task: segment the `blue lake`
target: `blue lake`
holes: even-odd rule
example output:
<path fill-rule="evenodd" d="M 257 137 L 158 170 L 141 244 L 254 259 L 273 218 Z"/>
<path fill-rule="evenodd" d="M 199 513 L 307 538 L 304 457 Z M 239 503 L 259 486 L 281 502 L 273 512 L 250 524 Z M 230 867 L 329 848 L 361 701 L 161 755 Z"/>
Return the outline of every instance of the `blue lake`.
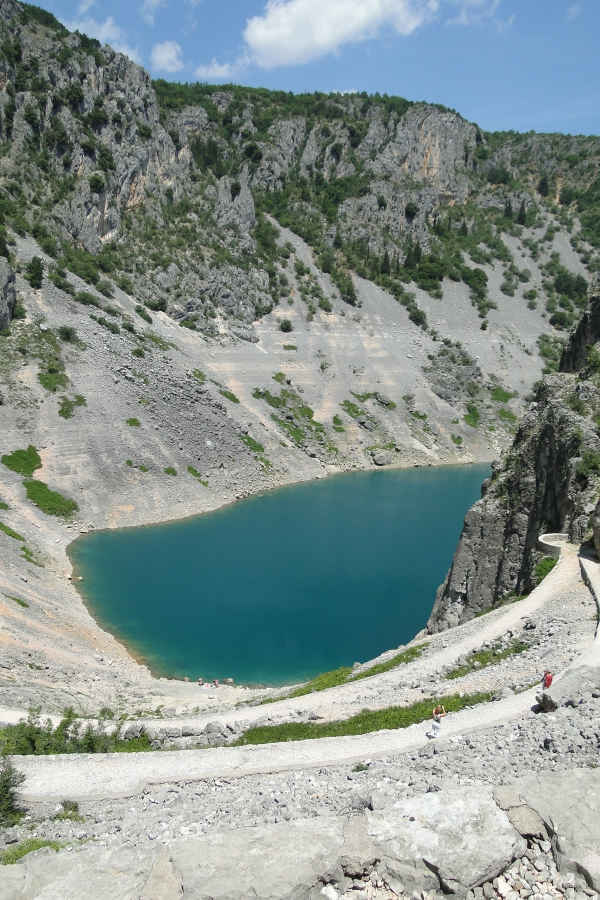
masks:
<path fill-rule="evenodd" d="M 478 498 L 481 482 L 490 473 L 487 464 L 347 474 L 274 491 L 198 517 L 157 526 L 101 532 L 80 539 L 70 547 L 72 559 L 83 579 L 82 587 L 88 606 L 101 625 L 120 639 L 157 674 L 210 678 L 231 676 L 243 683 L 283 684 L 307 678 L 325 670 L 362 661 L 412 638 L 428 619 L 436 589 L 450 565 L 467 508 Z"/>

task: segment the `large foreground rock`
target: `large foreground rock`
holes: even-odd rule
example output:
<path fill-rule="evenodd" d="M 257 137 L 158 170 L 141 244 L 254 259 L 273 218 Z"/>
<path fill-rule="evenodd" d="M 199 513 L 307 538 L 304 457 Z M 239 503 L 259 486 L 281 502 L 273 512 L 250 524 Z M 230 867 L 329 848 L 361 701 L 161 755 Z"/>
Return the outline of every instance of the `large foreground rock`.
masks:
<path fill-rule="evenodd" d="M 15 276 L 14 272 L 5 259 L 0 258 L 0 332 L 8 327 L 13 316 L 16 302 L 15 280 Z"/>
<path fill-rule="evenodd" d="M 588 770 L 576 769 L 569 773 L 553 776 L 531 776 L 520 781 L 515 786 L 526 800 L 528 805 L 536 810 L 543 820 L 552 839 L 554 855 L 560 871 L 580 873 L 595 891 L 600 892 L 600 770 Z"/>
<path fill-rule="evenodd" d="M 44 849 L 3 870 L 0 882 L 0 900 L 77 900 L 86 895 L 98 900 L 139 900 L 176 900 L 181 897 L 197 900 L 237 900 L 248 897 L 257 900 L 317 900 L 326 883 L 345 890 L 353 879 L 377 867 L 379 874 L 395 889 L 461 892 L 499 874 L 525 849 L 525 843 L 492 798 L 491 792 L 475 789 L 434 793 L 399 802 L 386 809 L 350 818 L 326 817 L 212 833 L 200 838 L 177 841 L 166 847 L 122 848 L 114 851 L 93 847 L 58 854 Z"/>
<path fill-rule="evenodd" d="M 368 832 L 377 853 L 385 864 L 389 882 L 393 889 L 411 892 L 426 889 L 462 894 L 471 887 L 492 879 L 509 866 L 512 860 L 524 852 L 527 844 L 510 823 L 506 813 L 497 806 L 490 792 L 475 790 L 453 790 L 429 793 L 398 802 L 382 815 L 370 814 Z"/>

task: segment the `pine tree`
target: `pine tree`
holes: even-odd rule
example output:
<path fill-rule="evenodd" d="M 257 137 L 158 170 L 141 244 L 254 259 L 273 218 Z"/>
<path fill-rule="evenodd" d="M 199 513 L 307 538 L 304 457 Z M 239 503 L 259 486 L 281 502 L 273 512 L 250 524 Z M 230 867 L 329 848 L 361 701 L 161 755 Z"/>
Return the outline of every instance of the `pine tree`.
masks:
<path fill-rule="evenodd" d="M 512 204 L 510 199 L 507 199 L 505 205 L 504 213 L 504 217 L 507 219 L 512 219 L 513 217 L 513 213 Z"/>
<path fill-rule="evenodd" d="M 523 200 L 520 205 L 519 212 L 517 218 L 517 223 L 520 225 L 526 225 L 526 216 L 525 201 Z"/>
<path fill-rule="evenodd" d="M 389 275 L 391 270 L 389 254 L 387 248 L 386 248 L 381 265 L 381 274 L 385 275 Z"/>

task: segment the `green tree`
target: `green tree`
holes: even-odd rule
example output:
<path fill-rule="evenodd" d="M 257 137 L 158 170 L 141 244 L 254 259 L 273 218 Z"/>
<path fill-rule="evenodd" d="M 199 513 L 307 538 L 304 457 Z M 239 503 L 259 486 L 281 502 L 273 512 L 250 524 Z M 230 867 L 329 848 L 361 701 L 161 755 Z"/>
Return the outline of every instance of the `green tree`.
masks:
<path fill-rule="evenodd" d="M 540 195 L 546 197 L 549 193 L 549 183 L 547 175 L 543 174 L 539 181 L 538 186 L 538 191 Z"/>
<path fill-rule="evenodd" d="M 526 225 L 526 214 L 525 201 L 523 200 L 520 206 L 517 218 L 517 223 L 520 225 Z"/>

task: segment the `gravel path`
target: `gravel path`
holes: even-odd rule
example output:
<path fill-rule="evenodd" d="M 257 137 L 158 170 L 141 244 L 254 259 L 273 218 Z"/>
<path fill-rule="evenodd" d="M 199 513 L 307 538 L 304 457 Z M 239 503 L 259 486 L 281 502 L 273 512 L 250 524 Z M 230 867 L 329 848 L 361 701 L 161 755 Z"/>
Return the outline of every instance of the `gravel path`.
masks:
<path fill-rule="evenodd" d="M 85 755 L 16 758 L 17 768 L 27 776 L 22 795 L 27 800 L 59 800 L 66 796 L 76 800 L 131 796 L 151 784 L 197 781 L 212 778 L 238 778 L 251 775 L 334 765 L 418 750 L 428 744 L 425 723 L 401 730 L 385 731 L 356 736 L 268 745 L 125 755 L 89 756 Z M 528 599 L 495 615 L 493 620 L 466 636 L 457 644 L 448 645 L 433 657 L 436 667 L 449 664 L 468 648 L 480 646 L 483 639 L 492 639 L 564 592 L 580 590 L 579 561 L 575 546 L 562 546 L 561 559 L 553 571 Z M 536 689 L 532 688 L 499 701 L 466 709 L 447 718 L 444 723 L 444 743 L 524 717 L 534 702 Z M 316 704 L 315 708 L 340 710 L 335 698 L 347 690 L 364 692 L 364 686 L 344 686 L 325 692 L 300 698 L 302 705 Z M 600 645 L 595 641 L 593 628 L 583 654 L 587 665 L 600 667 Z M 579 657 L 557 680 L 581 664 Z M 597 578 L 598 563 L 587 562 Z M 299 702 L 287 700 L 281 704 L 293 707 Z M 243 712 L 257 713 L 264 717 L 264 710 L 252 710 Z M 426 661 L 419 661 L 414 668 L 426 666 Z M 381 679 L 387 680 L 392 673 L 386 673 Z"/>

